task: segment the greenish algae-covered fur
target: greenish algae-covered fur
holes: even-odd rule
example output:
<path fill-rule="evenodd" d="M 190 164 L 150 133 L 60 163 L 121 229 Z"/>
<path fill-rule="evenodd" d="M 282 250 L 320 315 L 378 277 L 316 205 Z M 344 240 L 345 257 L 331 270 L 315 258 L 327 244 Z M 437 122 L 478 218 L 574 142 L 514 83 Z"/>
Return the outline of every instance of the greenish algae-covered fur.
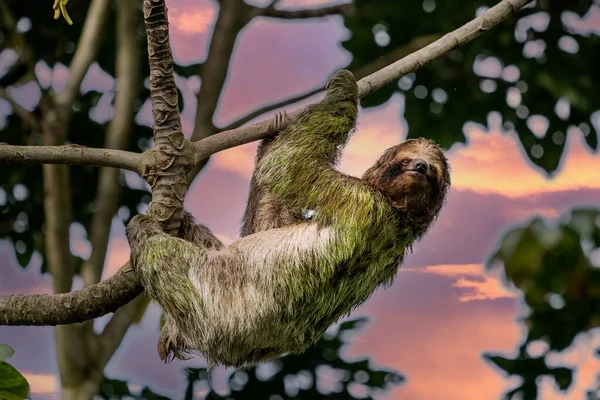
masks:
<path fill-rule="evenodd" d="M 388 150 L 361 179 L 345 175 L 335 170 L 340 151 L 355 127 L 358 107 L 358 92 L 354 75 L 344 69 L 333 75 L 329 82 L 324 100 L 307 108 L 294 122 L 276 137 L 264 140 L 259 151 L 241 238 L 226 248 L 202 225 L 196 224 L 192 216 L 186 212 L 179 238 L 162 233 L 149 216 L 135 216 L 126 229 L 131 246 L 133 266 L 150 296 L 160 304 L 166 315 L 159 341 L 159 353 L 162 359 L 183 358 L 192 353 L 204 354 L 210 364 L 243 367 L 285 354 L 302 352 L 323 334 L 329 326 L 361 304 L 379 287 L 390 284 L 412 243 L 423 235 L 441 209 L 450 181 L 448 164 L 440 149 L 432 142 L 422 139 L 405 142 Z M 302 210 L 314 210 L 314 215 L 305 218 Z"/>

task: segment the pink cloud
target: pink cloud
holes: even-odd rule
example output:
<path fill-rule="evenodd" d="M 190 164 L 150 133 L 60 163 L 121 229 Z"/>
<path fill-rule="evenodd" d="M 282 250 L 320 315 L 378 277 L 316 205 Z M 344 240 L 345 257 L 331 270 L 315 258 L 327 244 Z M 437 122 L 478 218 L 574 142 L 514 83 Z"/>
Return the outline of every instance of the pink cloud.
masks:
<path fill-rule="evenodd" d="M 512 298 L 516 296 L 514 292 L 507 289 L 499 278 L 486 271 L 482 264 L 456 264 L 452 265 L 439 265 L 429 266 L 422 268 L 408 268 L 403 271 L 418 273 L 429 273 L 453 278 L 452 286 L 461 290 L 456 296 L 460 302 L 465 302 L 477 300 L 493 300 L 501 298 Z"/>
<path fill-rule="evenodd" d="M 233 172 L 245 178 L 250 179 L 252 175 L 255 161 L 256 151 L 258 143 L 256 142 L 232 148 L 216 154 L 212 157 L 212 167 L 214 167 L 226 171 Z"/>
<path fill-rule="evenodd" d="M 549 179 L 528 161 L 516 136 L 493 131 L 488 133 L 473 129 L 468 134 L 468 144 L 455 144 L 448 153 L 449 160 L 452 167 L 453 187 L 472 190 L 483 193 L 496 192 L 510 197 L 533 195 L 543 192 L 553 192 L 586 188 L 599 188 L 600 177 L 599 156 L 591 153 L 584 144 L 582 136 L 578 134 L 567 135 L 565 151 L 561 165 L 562 169 L 553 179 Z"/>
<path fill-rule="evenodd" d="M 555 192 L 574 191 L 586 188 L 600 188 L 600 168 L 595 167 L 600 161 L 600 156 L 589 151 L 584 143 L 582 136 L 576 133 L 568 135 L 560 172 L 550 179 L 526 158 L 519 140 L 516 136 L 495 131 L 487 133 L 473 128 L 467 135 L 467 144 L 455 144 L 447 153 L 452 168 L 453 190 L 466 189 L 481 193 L 498 193 L 504 196 L 515 197 L 535 196 L 545 192 Z M 339 169 L 343 172 L 359 177 L 388 148 L 402 142 L 407 134 L 400 118 L 402 102 L 400 96 L 394 96 L 389 103 L 374 110 L 363 111 L 360 117 L 358 129 L 344 150 Z M 236 173 L 248 179 L 252 174 L 256 145 L 253 143 L 224 151 L 214 156 L 216 168 Z M 556 216 L 558 211 L 552 208 L 542 207 L 536 212 L 549 216 Z M 511 212 L 516 219 L 531 215 L 530 211 L 523 213 L 516 209 Z"/>
<path fill-rule="evenodd" d="M 103 273 L 103 279 L 106 279 L 113 275 L 129 260 L 130 249 L 126 237 L 122 236 L 117 236 L 115 235 L 110 238 L 105 265 Z"/>
<path fill-rule="evenodd" d="M 193 35 L 195 34 L 206 33 L 212 25 L 213 21 L 216 16 L 216 11 L 212 2 L 202 1 L 197 1 L 193 4 L 187 4 L 183 7 L 176 3 L 171 7 L 169 7 L 169 17 L 171 25 L 175 31 L 178 31 L 187 34 Z"/>
<path fill-rule="evenodd" d="M 41 374 L 21 372 L 27 380 L 30 386 L 31 393 L 38 395 L 44 395 L 45 398 L 54 399 L 60 399 L 59 386 L 60 388 L 58 377 L 52 374 Z"/>
<path fill-rule="evenodd" d="M 372 318 L 361 341 L 352 342 L 350 355 L 368 354 L 379 365 L 393 366 L 401 371 L 408 379 L 406 383 L 381 398 L 390 399 L 417 400 L 443 397 L 449 400 L 475 400 L 497 398 L 507 385 L 504 377 L 490 368 L 483 368 L 481 356 L 482 352 L 490 350 L 510 351 L 519 341 L 521 334 L 520 330 L 514 323 L 514 307 L 499 307 L 494 302 L 454 303 L 440 299 L 439 308 L 435 310 L 414 306 L 396 310 L 392 307 L 381 309 L 372 309 Z M 419 302 L 421 296 L 410 296 L 405 302 Z"/>

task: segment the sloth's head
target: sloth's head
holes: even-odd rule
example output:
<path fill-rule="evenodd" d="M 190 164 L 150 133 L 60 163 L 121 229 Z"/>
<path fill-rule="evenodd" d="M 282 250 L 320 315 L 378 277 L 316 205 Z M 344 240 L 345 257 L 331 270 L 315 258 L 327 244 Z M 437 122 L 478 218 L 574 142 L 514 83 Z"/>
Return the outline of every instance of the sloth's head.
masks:
<path fill-rule="evenodd" d="M 375 187 L 383 193 L 394 207 L 407 214 L 407 217 L 417 225 L 428 226 L 435 218 L 443 205 L 450 182 L 449 164 L 441 148 L 431 140 L 420 138 L 408 140 L 385 151 L 375 164 L 365 172 L 362 179 Z"/>

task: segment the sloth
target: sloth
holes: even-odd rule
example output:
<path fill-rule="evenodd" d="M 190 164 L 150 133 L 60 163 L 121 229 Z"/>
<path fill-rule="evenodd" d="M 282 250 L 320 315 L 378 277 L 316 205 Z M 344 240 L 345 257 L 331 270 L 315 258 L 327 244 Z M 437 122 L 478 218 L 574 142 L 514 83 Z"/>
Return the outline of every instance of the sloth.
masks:
<path fill-rule="evenodd" d="M 283 127 L 279 133 L 263 140 L 259 147 L 240 239 L 226 247 L 206 228 L 185 211 L 178 237 L 164 233 L 149 215 L 137 215 L 128 224 L 126 232 L 130 244 L 132 266 L 151 298 L 158 302 L 164 312 L 164 321 L 158 341 L 158 354 L 166 362 L 199 354 L 206 356 L 209 368 L 215 365 L 243 368 L 287 354 L 303 352 L 323 334 L 327 328 L 365 302 L 377 288 L 391 284 L 408 249 L 425 234 L 443 206 L 450 183 L 449 165 L 440 147 L 427 139 L 411 139 L 389 149 L 359 178 L 343 174 L 335 169 L 342 148 L 355 128 L 358 109 L 358 89 L 353 73 L 342 69 L 330 77 L 323 101 L 311 105 L 286 127 L 286 114 L 279 113 L 270 127 Z M 305 210 L 314 211 L 309 218 Z"/>

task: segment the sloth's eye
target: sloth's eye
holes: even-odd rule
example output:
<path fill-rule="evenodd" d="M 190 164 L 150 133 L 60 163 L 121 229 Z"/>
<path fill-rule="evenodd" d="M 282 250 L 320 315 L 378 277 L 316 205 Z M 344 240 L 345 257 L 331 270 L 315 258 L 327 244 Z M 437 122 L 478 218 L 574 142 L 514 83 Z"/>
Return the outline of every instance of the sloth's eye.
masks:
<path fill-rule="evenodd" d="M 405 166 L 409 164 L 411 160 L 407 158 L 406 158 L 402 160 L 401 163 L 404 167 Z"/>
<path fill-rule="evenodd" d="M 430 165 L 430 169 L 431 173 L 435 175 L 437 172 L 436 166 L 435 168 L 433 165 Z"/>

